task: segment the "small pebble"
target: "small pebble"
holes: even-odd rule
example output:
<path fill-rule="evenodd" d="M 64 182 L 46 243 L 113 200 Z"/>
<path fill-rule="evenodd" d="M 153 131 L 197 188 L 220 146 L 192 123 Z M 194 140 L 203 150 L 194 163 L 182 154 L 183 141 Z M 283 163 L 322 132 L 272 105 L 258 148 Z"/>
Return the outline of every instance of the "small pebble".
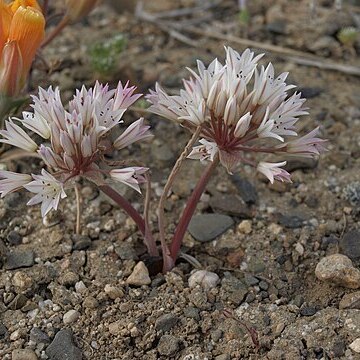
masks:
<path fill-rule="evenodd" d="M 328 281 L 334 284 L 352 289 L 356 289 L 360 287 L 360 271 L 354 267 L 351 260 L 347 256 L 340 254 L 336 254 L 325 257 L 316 265 L 315 274 L 318 279 Z"/>
<path fill-rule="evenodd" d="M 129 285 L 133 285 L 138 286 L 147 285 L 151 284 L 151 281 L 148 270 L 144 263 L 141 260 L 140 262 L 136 264 L 133 270 L 133 271 L 126 281 Z"/>
<path fill-rule="evenodd" d="M 251 220 L 242 220 L 238 226 L 238 229 L 240 233 L 246 234 L 250 234 L 252 230 L 252 224 Z"/>
<path fill-rule="evenodd" d="M 357 353 L 360 353 L 360 338 L 355 339 L 350 345 L 349 344 L 350 349 Z"/>
<path fill-rule="evenodd" d="M 109 285 L 111 284 L 106 284 L 104 290 L 106 294 L 107 294 L 110 299 L 114 300 L 118 298 L 120 298 L 124 296 L 124 291 L 120 288 L 115 286 Z"/>
<path fill-rule="evenodd" d="M 70 310 L 63 315 L 63 320 L 64 324 L 68 325 L 69 324 L 74 323 L 80 317 L 80 313 L 76 310 Z"/>
<path fill-rule="evenodd" d="M 208 290 L 214 288 L 219 282 L 219 276 L 215 273 L 204 270 L 196 270 L 189 278 L 188 282 L 190 288 L 193 288 L 199 285 L 206 290 Z"/>

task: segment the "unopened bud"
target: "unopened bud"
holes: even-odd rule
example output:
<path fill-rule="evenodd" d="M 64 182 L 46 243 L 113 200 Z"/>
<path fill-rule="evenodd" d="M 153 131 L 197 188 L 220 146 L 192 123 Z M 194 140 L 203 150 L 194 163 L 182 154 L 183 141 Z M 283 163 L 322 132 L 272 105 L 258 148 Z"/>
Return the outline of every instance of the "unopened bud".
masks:
<path fill-rule="evenodd" d="M 1 55 L 0 68 L 0 95 L 11 97 L 17 95 L 21 88 L 21 77 L 23 65 L 22 57 L 17 42 L 13 41 L 7 43 L 4 47 Z"/>

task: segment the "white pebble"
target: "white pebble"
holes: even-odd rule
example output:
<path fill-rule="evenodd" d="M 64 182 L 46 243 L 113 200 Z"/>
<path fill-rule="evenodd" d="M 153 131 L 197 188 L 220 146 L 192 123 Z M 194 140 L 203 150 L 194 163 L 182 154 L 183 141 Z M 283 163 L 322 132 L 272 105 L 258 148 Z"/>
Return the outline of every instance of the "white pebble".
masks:
<path fill-rule="evenodd" d="M 188 281 L 190 289 L 191 288 L 193 288 L 199 285 L 205 289 L 208 290 L 212 288 L 216 287 L 219 281 L 219 276 L 215 273 L 204 270 L 196 270 L 190 277 Z"/>

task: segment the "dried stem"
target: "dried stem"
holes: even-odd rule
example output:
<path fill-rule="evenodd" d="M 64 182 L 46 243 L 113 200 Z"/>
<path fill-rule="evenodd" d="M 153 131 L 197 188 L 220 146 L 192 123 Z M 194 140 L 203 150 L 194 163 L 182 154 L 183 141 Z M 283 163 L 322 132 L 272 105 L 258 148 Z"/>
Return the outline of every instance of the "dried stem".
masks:
<path fill-rule="evenodd" d="M 102 191 L 119 205 L 134 221 L 137 225 L 142 234 L 146 237 L 146 232 L 145 230 L 146 228 L 144 220 L 130 203 L 121 195 L 110 186 L 105 184 L 98 186 L 101 191 Z"/>
<path fill-rule="evenodd" d="M 69 23 L 69 18 L 65 15 L 53 30 L 47 37 L 43 42 L 41 46 L 43 48 L 49 44 Z"/>
<path fill-rule="evenodd" d="M 80 235 L 80 231 L 81 229 L 80 223 L 81 215 L 80 217 L 81 211 L 81 196 L 79 190 L 78 184 L 76 183 L 74 187 L 76 198 L 76 206 L 77 210 L 76 223 L 76 235 Z"/>
<path fill-rule="evenodd" d="M 171 188 L 176 176 L 180 169 L 183 162 L 188 155 L 192 147 L 197 140 L 201 132 L 202 126 L 198 126 L 196 130 L 185 147 L 183 151 L 177 160 L 172 170 L 164 187 L 163 192 L 160 198 L 158 206 L 158 213 L 159 235 L 161 243 L 164 265 L 164 272 L 169 270 L 174 266 L 176 258 L 172 258 L 168 247 L 166 243 L 165 236 L 164 208 L 167 196 Z"/>
<path fill-rule="evenodd" d="M 171 244 L 170 253 L 174 262 L 180 249 L 181 244 L 187 228 L 196 208 L 198 202 L 201 196 L 204 191 L 209 180 L 211 175 L 219 162 L 219 158 L 218 153 L 213 161 L 209 164 L 200 179 L 192 193 L 182 214 L 180 220 L 178 224 Z"/>

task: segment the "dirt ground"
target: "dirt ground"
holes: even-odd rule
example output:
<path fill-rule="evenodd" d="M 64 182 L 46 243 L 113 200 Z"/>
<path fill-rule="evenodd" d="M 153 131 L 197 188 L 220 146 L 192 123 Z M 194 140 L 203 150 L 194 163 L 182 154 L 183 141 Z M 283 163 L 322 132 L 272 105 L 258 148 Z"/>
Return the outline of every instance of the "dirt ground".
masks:
<path fill-rule="evenodd" d="M 289 82 L 295 84 L 307 100 L 310 115 L 300 121 L 304 132 L 320 125 L 323 138 L 329 139 L 328 150 L 318 161 L 290 160 L 288 165 L 292 172 L 292 184 L 270 184 L 246 166 L 240 174 L 229 176 L 223 168 L 218 168 L 199 204 L 197 214 L 223 214 L 233 221 L 215 240 L 196 241 L 196 234 L 186 236 L 182 251 L 197 259 L 205 270 L 216 273 L 219 278 L 218 284 L 210 289 L 188 282 L 194 267 L 181 258 L 170 274 L 151 274 L 151 284 L 139 286 L 128 284 L 127 279 L 140 259 L 151 268 L 139 231 L 122 211 L 88 183 L 83 184 L 82 236 L 74 236 L 76 210 L 74 194 L 69 194 L 59 211 L 42 220 L 38 206 L 26 207 L 27 194 L 11 194 L 0 201 L 0 359 L 21 359 L 177 359 L 188 360 L 273 359 L 360 359 L 360 310 L 360 280 L 353 290 L 340 281 L 336 284 L 317 280 L 314 270 L 322 258 L 340 252 L 350 258 L 354 269 L 360 269 L 360 77 L 339 71 L 298 64 L 299 52 L 292 57 L 280 51 L 271 52 L 249 45 L 257 53 L 266 52 L 265 61 L 272 61 L 277 72 L 290 71 Z M 142 14 L 158 14 L 157 18 L 144 19 L 131 13 L 132 1 L 125 1 L 126 8 L 110 1 L 102 4 L 84 21 L 67 28 L 42 52 L 48 66 L 38 60 L 32 75 L 31 87 L 54 85 L 61 87 L 65 99 L 70 97 L 74 89 L 84 84 L 91 86 L 96 79 L 115 85 L 119 79 L 132 81 L 144 95 L 157 81 L 174 94 L 187 74 L 186 66 L 195 67 L 197 58 L 207 63 L 215 57 L 223 60 L 225 44 L 241 52 L 246 46 L 218 38 L 193 33 L 193 29 L 270 44 L 315 56 L 324 63 L 331 62 L 359 69 L 360 40 L 349 46 L 338 41 L 339 32 L 347 26 L 359 27 L 360 5 L 359 1 L 343 1 L 342 8 L 337 10 L 332 0 L 318 0 L 316 9 L 312 11 L 307 0 L 248 1 L 249 21 L 240 20 L 237 1 L 158 0 L 146 3 Z M 143 111 L 146 102 L 141 101 L 124 115 L 126 123 L 145 115 L 155 135 L 154 139 L 121 152 L 119 156 L 138 157 L 151 168 L 153 194 L 151 223 L 157 237 L 156 204 L 171 168 L 189 137 L 188 133 L 176 125 Z M 167 233 L 172 234 L 187 199 L 204 167 L 196 161 L 187 160 L 178 178 L 166 206 Z M 95 72 L 88 50 L 96 43 L 104 43 L 121 32 L 126 39 L 126 45 L 109 74 Z M 6 165 L 12 170 L 36 172 L 40 163 L 23 161 Z M 130 189 L 119 187 L 138 209 L 142 207 L 142 198 Z M 197 8 L 182 16 L 174 16 L 171 10 Z M 62 6 L 59 0 L 50 9 L 54 14 Z M 232 311 L 233 316 L 224 316 L 224 310 Z M 258 345 L 250 335 L 257 335 Z M 208 3 L 208 9 L 197 10 Z"/>

